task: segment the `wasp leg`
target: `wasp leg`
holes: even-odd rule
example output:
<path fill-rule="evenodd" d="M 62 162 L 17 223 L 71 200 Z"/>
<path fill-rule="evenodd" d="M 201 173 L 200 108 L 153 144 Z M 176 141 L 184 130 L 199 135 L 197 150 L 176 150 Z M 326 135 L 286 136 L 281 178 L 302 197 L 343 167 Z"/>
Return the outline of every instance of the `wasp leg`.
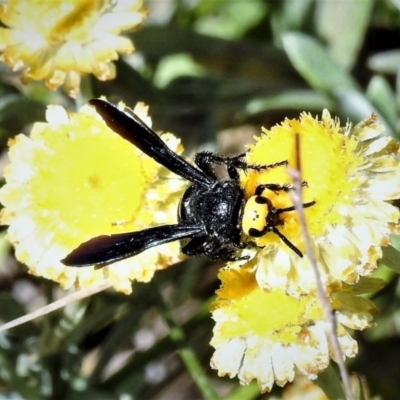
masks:
<path fill-rule="evenodd" d="M 261 172 L 265 170 L 281 166 L 287 166 L 288 162 L 287 160 L 267 165 L 249 164 L 243 159 L 246 154 L 247 153 L 243 153 L 237 156 L 232 157 L 228 157 L 205 151 L 196 154 L 195 159 L 195 163 L 203 172 L 212 177 L 215 178 L 215 172 L 213 166 L 216 165 L 226 165 L 228 174 L 230 178 L 235 180 L 239 180 L 239 175 L 238 170 L 246 171 L 250 169 Z"/>
<path fill-rule="evenodd" d="M 259 196 L 262 195 L 265 189 L 272 191 L 277 194 L 280 191 L 288 192 L 291 190 L 293 190 L 293 186 L 290 184 L 286 183 L 282 185 L 280 184 L 261 184 L 257 186 L 255 191 L 255 195 Z M 308 185 L 306 181 L 303 181 L 301 185 L 303 187 L 307 187 Z"/>

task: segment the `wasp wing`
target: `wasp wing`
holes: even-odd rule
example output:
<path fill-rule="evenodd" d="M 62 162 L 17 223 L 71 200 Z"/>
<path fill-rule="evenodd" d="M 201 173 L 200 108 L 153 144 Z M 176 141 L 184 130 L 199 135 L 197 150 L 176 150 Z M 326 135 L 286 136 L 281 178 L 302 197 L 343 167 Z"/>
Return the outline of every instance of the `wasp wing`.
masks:
<path fill-rule="evenodd" d="M 64 265 L 68 266 L 83 267 L 87 266 L 98 265 L 102 267 L 138 254 L 149 248 L 166 243 L 182 239 L 205 235 L 204 227 L 200 225 L 188 225 L 176 224 L 174 225 L 167 225 L 150 228 L 140 231 L 109 235 L 104 235 L 96 237 L 80 245 L 61 261 Z"/>
<path fill-rule="evenodd" d="M 204 185 L 209 185 L 214 180 L 199 169 L 194 167 L 181 157 L 170 149 L 153 130 L 148 127 L 138 116 L 131 111 L 123 111 L 114 105 L 106 101 L 99 99 L 92 99 L 88 102 L 95 107 L 97 112 L 100 114 L 106 123 L 112 130 L 131 143 L 157 162 L 176 174 L 194 183 L 198 183 Z"/>

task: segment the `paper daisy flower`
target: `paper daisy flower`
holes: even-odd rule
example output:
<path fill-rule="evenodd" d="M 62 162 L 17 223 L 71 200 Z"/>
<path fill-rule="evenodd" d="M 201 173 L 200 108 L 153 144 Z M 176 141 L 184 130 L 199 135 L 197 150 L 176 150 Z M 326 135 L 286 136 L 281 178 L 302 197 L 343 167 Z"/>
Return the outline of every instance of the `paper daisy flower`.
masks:
<path fill-rule="evenodd" d="M 6 184 L 0 191 L 0 200 L 4 206 L 1 216 L 1 223 L 9 225 L 8 236 L 14 246 L 17 259 L 28 266 L 31 273 L 60 282 L 63 287 L 87 287 L 99 280 L 109 277 L 116 289 L 129 293 L 131 289 L 130 280 L 149 281 L 157 269 L 164 268 L 180 259 L 179 243 L 173 243 L 150 249 L 135 257 L 115 263 L 110 266 L 96 270 L 92 267 L 76 268 L 64 266 L 60 261 L 81 243 L 100 235 L 140 230 L 147 227 L 176 222 L 176 208 L 184 189 L 184 181 L 176 177 L 107 127 L 103 120 L 91 106 L 85 106 L 77 113 L 68 114 L 61 106 L 49 106 L 47 113 L 47 123 L 35 123 L 30 136 L 20 135 L 10 141 L 10 163 L 5 171 Z M 173 151 L 182 152 L 179 140 L 168 133 L 161 137 Z M 143 106 L 134 110 L 147 124 L 151 124 Z"/>
<path fill-rule="evenodd" d="M 219 276 L 222 282 L 221 287 L 217 292 L 217 298 L 211 306 L 212 314 L 216 323 L 211 344 L 215 349 L 210 365 L 218 371 L 219 376 L 238 377 L 241 384 L 247 385 L 255 378 L 262 392 L 270 391 L 275 383 L 281 386 L 292 381 L 297 373 L 311 379 L 316 379 L 318 373 L 325 369 L 329 364 L 331 355 L 327 326 L 323 318 L 323 312 L 316 293 L 303 294 L 297 298 L 289 296 L 281 289 L 274 289 L 268 292 L 261 290 L 256 280 L 255 273 L 245 268 L 220 270 Z M 358 295 L 363 292 L 362 286 L 340 284 L 329 288 L 328 296 L 331 306 L 337 316 L 337 335 L 344 357 L 354 357 L 357 352 L 357 343 L 348 332 L 348 328 L 360 330 L 370 326 L 375 306 L 370 301 Z M 382 286 L 382 281 L 371 278 L 362 278 L 369 281 L 368 290 L 379 290 Z"/>
<path fill-rule="evenodd" d="M 295 138 L 299 134 L 302 179 L 308 184 L 302 188 L 303 203 L 315 201 L 315 205 L 304 209 L 313 248 L 320 267 L 324 284 L 340 281 L 351 284 L 357 282 L 360 276 L 370 276 L 382 254 L 381 247 L 390 244 L 390 234 L 399 232 L 399 210 L 389 202 L 400 197 L 400 168 L 397 158 L 399 146 L 391 137 L 381 135 L 382 127 L 377 124 L 374 116 L 353 127 L 350 123 L 341 128 L 339 121 L 332 119 L 328 111 L 324 110 L 321 121 L 304 112 L 299 119 L 287 119 L 281 124 L 263 132 L 254 145 L 250 146 L 246 160 L 253 164 L 270 164 L 287 160 L 290 167 L 296 167 Z M 251 239 L 259 248 L 255 249 L 256 257 L 251 264 L 257 271 L 257 282 L 264 289 L 280 288 L 294 295 L 315 290 L 314 273 L 307 257 L 301 258 L 293 251 L 272 231 L 259 238 Z M 257 185 L 265 183 L 292 184 L 285 166 L 272 168 L 262 173 L 249 170 L 242 174 L 242 183 L 245 188 L 247 198 L 253 196 Z M 282 213 L 283 224 L 276 228 L 303 253 L 305 249 L 297 212 Z M 285 208 L 293 205 L 290 194 L 283 191 L 268 191 L 268 197 L 275 208 Z"/>
<path fill-rule="evenodd" d="M 9 0 L 7 4 L 0 6 L 0 20 L 7 28 L 0 28 L 0 42 L 1 60 L 15 70 L 23 70 L 22 81 L 26 83 L 32 80 L 44 80 L 47 88 L 53 90 L 64 84 L 64 89 L 70 96 L 75 97 L 79 91 L 80 74 L 93 73 L 99 80 L 109 80 L 115 78 L 115 66 L 111 61 L 118 59 L 118 53 L 127 54 L 132 53 L 134 49 L 132 42 L 127 38 L 120 36 L 121 31 L 131 29 L 139 25 L 145 16 L 142 6 L 142 0 L 61 0 L 43 1 Z"/>

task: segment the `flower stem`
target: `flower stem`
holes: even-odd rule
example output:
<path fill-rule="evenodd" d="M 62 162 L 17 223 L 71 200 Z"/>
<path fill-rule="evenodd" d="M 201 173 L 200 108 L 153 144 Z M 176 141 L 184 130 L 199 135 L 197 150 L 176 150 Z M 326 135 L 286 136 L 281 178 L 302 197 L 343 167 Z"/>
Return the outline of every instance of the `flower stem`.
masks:
<path fill-rule="evenodd" d="M 170 336 L 176 345 L 181 358 L 196 385 L 202 394 L 202 398 L 206 400 L 218 400 L 219 398 L 205 372 L 197 358 L 197 356 L 187 343 L 185 334 L 180 325 L 177 324 L 174 319 L 170 309 L 165 302 L 159 291 L 156 288 L 153 292 L 158 304 L 162 316 L 167 323 L 170 329 Z"/>
<path fill-rule="evenodd" d="M 319 297 L 324 314 L 325 320 L 329 328 L 329 337 L 333 352 L 334 358 L 338 365 L 343 385 L 347 400 L 354 400 L 354 396 L 351 387 L 348 373 L 344 362 L 344 358 L 341 350 L 338 338 L 336 334 L 336 320 L 329 303 L 322 281 L 321 276 L 314 252 L 312 248 L 310 236 L 308 231 L 304 213 L 301 192 L 301 185 L 302 181 L 301 176 L 300 143 L 299 134 L 296 137 L 296 152 L 297 156 L 296 169 L 290 169 L 288 172 L 293 182 L 294 188 L 295 190 L 291 192 L 291 197 L 299 217 L 300 225 L 306 246 L 306 252 L 314 271 L 318 296 Z"/>

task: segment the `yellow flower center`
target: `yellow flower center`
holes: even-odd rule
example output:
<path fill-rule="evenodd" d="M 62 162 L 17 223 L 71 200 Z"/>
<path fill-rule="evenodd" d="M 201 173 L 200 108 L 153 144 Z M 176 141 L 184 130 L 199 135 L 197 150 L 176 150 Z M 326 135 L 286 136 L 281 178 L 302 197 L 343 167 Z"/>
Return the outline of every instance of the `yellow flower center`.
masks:
<path fill-rule="evenodd" d="M 352 193 L 354 187 L 357 183 L 358 176 L 355 169 L 364 161 L 356 152 L 357 140 L 344 135 L 339 126 L 326 112 L 320 122 L 304 112 L 299 120 L 286 120 L 280 125 L 274 127 L 270 130 L 263 129 L 263 135 L 257 139 L 257 143 L 250 147 L 247 157 L 248 162 L 254 164 L 271 164 L 282 161 L 287 160 L 290 168 L 295 168 L 297 159 L 295 142 L 297 134 L 300 142 L 301 178 L 307 183 L 302 189 L 303 203 L 313 201 L 317 203 L 313 206 L 305 209 L 309 231 L 313 235 L 320 235 L 324 233 L 328 224 L 345 223 L 346 217 L 342 209 L 354 200 Z M 255 188 L 262 183 L 293 184 L 285 166 L 271 168 L 263 173 L 248 171 L 241 179 L 248 197 L 254 195 Z M 298 219 L 296 212 L 287 212 L 282 214 L 283 225 L 277 228 L 297 246 L 302 240 Z M 268 196 L 275 208 L 289 207 L 293 205 L 290 194 L 280 191 L 275 193 L 271 191 Z M 282 243 L 275 233 L 270 233 L 254 241 L 262 247 L 269 243 Z"/>
<path fill-rule="evenodd" d="M 219 276 L 223 283 L 223 287 L 218 292 L 218 300 L 213 305 L 213 309 L 227 310 L 228 317 L 221 325 L 216 339 L 226 340 L 230 338 L 251 336 L 252 334 L 272 341 L 288 343 L 294 342 L 304 327 L 316 320 L 322 320 L 322 310 L 315 296 L 304 295 L 299 298 L 290 297 L 281 289 L 268 292 L 261 290 L 257 284 L 253 273 L 245 270 L 225 270 L 220 272 Z"/>
<path fill-rule="evenodd" d="M 137 216 L 149 183 L 142 172 L 141 156 L 135 147 L 105 127 L 103 122 L 85 114 L 76 114 L 71 116 L 70 123 L 51 127 L 47 124 L 37 124 L 31 137 L 42 145 L 37 146 L 37 151 L 31 153 L 30 165 L 36 165 L 37 169 L 29 180 L 30 195 L 34 201 L 36 224 L 40 226 L 50 226 L 55 223 L 59 225 L 57 231 L 61 242 L 68 242 L 73 237 L 77 244 L 97 235 L 132 230 L 132 224 Z"/>

